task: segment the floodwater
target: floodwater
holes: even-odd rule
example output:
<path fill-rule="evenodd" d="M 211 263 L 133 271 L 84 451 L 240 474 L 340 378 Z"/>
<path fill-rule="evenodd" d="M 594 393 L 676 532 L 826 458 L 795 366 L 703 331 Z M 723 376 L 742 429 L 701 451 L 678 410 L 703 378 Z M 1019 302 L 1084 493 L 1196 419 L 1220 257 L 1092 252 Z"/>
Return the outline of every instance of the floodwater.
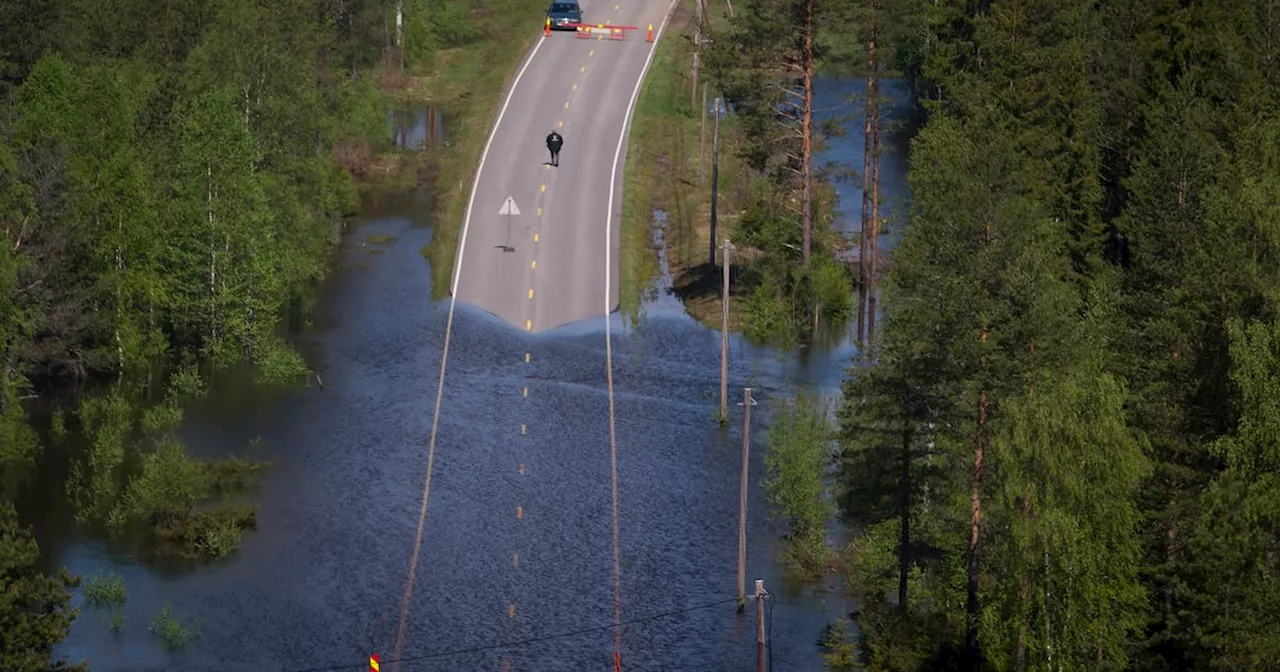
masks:
<path fill-rule="evenodd" d="M 51 510 L 36 530 L 52 562 L 84 576 L 109 569 L 122 575 L 129 590 L 124 631 L 112 633 L 107 614 L 85 607 L 58 653 L 89 661 L 94 671 L 367 669 L 367 654 L 378 651 L 389 671 L 424 487 L 448 303 L 431 301 L 431 272 L 418 250 L 430 240 L 427 202 L 414 196 L 372 200 L 343 245 L 320 306 L 321 324 L 303 348 L 325 385 L 279 393 L 221 381 L 212 397 L 189 410 L 183 437 L 198 456 L 224 456 L 260 436 L 252 457 L 280 461 L 264 482 L 258 528 L 229 561 L 189 571 L 159 571 L 101 542 L 75 535 L 64 510 Z M 600 319 L 532 336 L 460 303 L 454 316 L 429 499 L 406 633 L 403 670 L 503 670 L 596 670 L 612 664 L 614 597 L 609 425 L 604 326 Z M 782 525 L 770 518 L 761 487 L 769 401 L 804 385 L 835 392 L 854 353 L 850 345 L 801 353 L 780 353 L 730 338 L 730 426 L 723 430 L 712 418 L 718 406 L 720 335 L 687 317 L 660 282 L 635 323 L 612 315 L 621 564 L 621 659 L 624 670 L 744 670 L 756 663 L 754 613 L 735 613 L 737 542 L 743 385 L 756 387 L 748 513 L 747 592 L 758 577 L 775 597 L 769 625 L 773 670 L 821 670 L 817 641 L 824 623 L 850 611 L 846 599 L 787 581 L 776 557 Z M 201 623 L 201 636 L 181 651 L 167 654 L 146 624 L 166 604 Z M 860 132 L 835 142 L 831 154 L 860 153 Z M 833 83 L 822 99 L 837 100 L 857 87 Z M 883 191 L 900 172 L 882 165 Z M 395 237 L 391 243 L 365 242 L 376 233 Z"/>

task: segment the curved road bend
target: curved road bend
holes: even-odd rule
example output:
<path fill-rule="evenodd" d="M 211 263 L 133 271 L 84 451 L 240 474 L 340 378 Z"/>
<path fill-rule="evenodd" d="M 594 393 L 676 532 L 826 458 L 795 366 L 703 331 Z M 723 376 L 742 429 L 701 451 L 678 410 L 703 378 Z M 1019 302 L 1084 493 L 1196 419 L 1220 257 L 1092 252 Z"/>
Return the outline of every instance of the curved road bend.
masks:
<path fill-rule="evenodd" d="M 606 292 L 609 313 L 617 308 L 620 195 L 625 146 L 614 171 L 615 154 L 631 100 L 650 53 L 646 27 L 652 22 L 656 35 L 672 4 L 670 0 L 583 0 L 584 21 L 634 27 L 622 41 L 579 38 L 569 31 L 553 31 L 550 38 L 541 39 L 522 67 L 482 161 L 460 241 L 453 289 L 458 300 L 471 303 L 526 331 L 540 332 L 605 313 Z M 544 138 L 554 128 L 565 138 L 558 169 L 550 166 Z M 510 196 L 521 213 L 510 218 L 510 240 L 508 244 L 506 218 L 498 214 Z M 606 278 L 606 241 L 610 259 Z"/>

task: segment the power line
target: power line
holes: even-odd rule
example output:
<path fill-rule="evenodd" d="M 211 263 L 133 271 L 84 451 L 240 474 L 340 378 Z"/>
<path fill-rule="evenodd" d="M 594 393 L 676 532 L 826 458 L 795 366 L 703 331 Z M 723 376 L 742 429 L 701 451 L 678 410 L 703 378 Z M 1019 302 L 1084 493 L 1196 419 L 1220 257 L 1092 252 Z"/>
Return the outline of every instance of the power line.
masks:
<path fill-rule="evenodd" d="M 696 606 L 659 613 L 644 617 L 607 625 L 588 628 L 556 634 L 497 644 L 478 646 L 380 661 L 382 663 L 401 663 L 448 657 L 510 648 L 609 630 L 613 628 L 646 622 L 736 602 L 738 598 L 734 597 Z M 290 672 L 338 672 L 344 670 L 361 670 L 367 668 L 367 662 L 357 664 L 345 664 L 297 669 Z"/>

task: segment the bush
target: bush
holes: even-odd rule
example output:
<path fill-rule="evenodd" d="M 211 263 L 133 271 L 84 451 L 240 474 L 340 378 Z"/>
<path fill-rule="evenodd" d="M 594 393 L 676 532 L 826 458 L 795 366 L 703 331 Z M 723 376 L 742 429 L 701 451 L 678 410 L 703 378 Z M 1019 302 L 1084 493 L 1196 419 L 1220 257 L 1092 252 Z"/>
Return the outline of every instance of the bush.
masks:
<path fill-rule="evenodd" d="M 111 571 L 105 576 L 99 573 L 88 579 L 85 584 L 84 597 L 87 604 L 96 607 L 103 607 L 107 606 L 118 607 L 123 605 L 127 598 L 127 592 L 122 577 Z"/>

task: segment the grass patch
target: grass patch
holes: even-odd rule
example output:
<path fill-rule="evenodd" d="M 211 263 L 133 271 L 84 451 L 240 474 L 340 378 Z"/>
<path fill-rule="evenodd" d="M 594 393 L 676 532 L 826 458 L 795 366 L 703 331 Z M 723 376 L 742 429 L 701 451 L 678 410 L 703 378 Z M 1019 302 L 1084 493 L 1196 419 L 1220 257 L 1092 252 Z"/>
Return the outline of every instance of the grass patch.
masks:
<path fill-rule="evenodd" d="M 432 264 L 433 294 L 437 300 L 447 294 L 466 203 L 484 145 L 509 81 L 534 42 L 541 36 L 547 0 L 484 0 L 472 14 L 472 20 L 485 26 L 474 41 L 463 46 L 438 52 L 429 68 L 408 80 L 401 96 L 408 102 L 432 104 L 445 113 L 447 145 L 432 151 L 432 181 L 435 187 L 436 217 L 432 240 L 421 252 Z"/>
<path fill-rule="evenodd" d="M 636 313 L 642 292 L 650 285 L 656 270 L 656 254 L 651 245 L 652 212 L 656 209 L 666 210 L 668 218 L 665 237 L 669 265 L 677 293 L 685 302 L 686 310 L 702 323 L 720 327 L 720 269 L 709 265 L 710 214 L 710 171 L 714 118 L 708 109 L 705 128 L 705 163 L 703 158 L 702 81 L 694 97 L 691 69 L 695 20 L 693 1 L 678 3 L 667 30 L 659 45 L 636 107 L 629 136 L 623 195 L 620 298 L 622 310 Z M 746 200 L 746 172 L 737 157 L 739 131 L 732 119 L 722 118 L 720 124 L 719 194 L 717 238 L 723 239 Z M 708 17 L 713 31 L 728 26 L 724 6 L 709 7 Z M 717 93 L 708 87 L 707 106 L 712 106 Z M 737 310 L 731 310 L 731 328 L 737 329 Z"/>
<path fill-rule="evenodd" d="M 152 618 L 150 625 L 150 631 L 161 640 L 168 650 L 177 650 L 183 648 L 190 642 L 199 637 L 200 631 L 199 624 L 194 622 L 189 625 L 182 622 L 180 618 L 173 615 L 170 604 L 166 604 L 162 610 Z"/>
<path fill-rule="evenodd" d="M 122 578 L 113 572 L 109 572 L 105 575 L 98 573 L 86 581 L 84 592 L 84 597 L 87 604 L 94 607 L 120 607 L 127 601 L 127 592 Z"/>

